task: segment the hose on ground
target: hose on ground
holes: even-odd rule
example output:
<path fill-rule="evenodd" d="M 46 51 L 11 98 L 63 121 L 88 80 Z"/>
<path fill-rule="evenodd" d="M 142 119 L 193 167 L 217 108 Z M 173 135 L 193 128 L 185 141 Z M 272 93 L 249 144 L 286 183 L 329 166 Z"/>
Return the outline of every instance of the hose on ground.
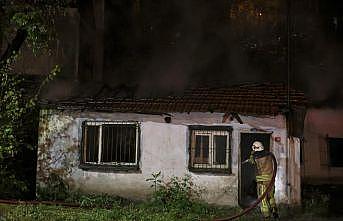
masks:
<path fill-rule="evenodd" d="M 255 208 L 267 195 L 272 189 L 273 187 L 277 171 L 277 162 L 275 157 L 273 153 L 270 153 L 272 157 L 273 165 L 273 172 L 272 177 L 264 193 L 251 205 L 239 213 L 232 216 L 223 218 L 215 219 L 212 221 L 228 221 L 236 219 L 244 215 L 245 215 Z"/>

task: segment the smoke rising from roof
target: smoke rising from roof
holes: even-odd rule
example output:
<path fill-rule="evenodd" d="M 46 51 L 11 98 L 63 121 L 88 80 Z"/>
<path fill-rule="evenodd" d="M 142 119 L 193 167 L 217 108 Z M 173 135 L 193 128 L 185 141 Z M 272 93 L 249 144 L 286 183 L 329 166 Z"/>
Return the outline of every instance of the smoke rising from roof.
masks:
<path fill-rule="evenodd" d="M 104 47 L 103 80 L 111 89 L 121 85 L 126 85 L 136 90 L 136 96 L 159 96 L 181 93 L 186 87 L 203 85 L 212 86 L 230 85 L 249 82 L 287 82 L 287 9 L 284 1 L 280 0 L 253 1 L 247 0 L 218 0 L 214 1 L 198 0 L 179 0 L 157 1 L 150 0 L 114 1 L 105 0 L 104 23 Z M 343 90 L 340 84 L 343 79 L 343 63 L 339 60 L 342 56 L 343 4 L 333 0 L 328 1 L 312 0 L 298 0 L 292 5 L 291 34 L 291 86 L 305 91 L 308 96 L 318 104 L 336 105 L 343 100 Z M 81 53 L 79 64 L 87 66 L 82 60 L 90 58 Z M 90 39 L 80 28 L 81 38 Z M 95 80 L 89 79 L 90 83 Z"/>

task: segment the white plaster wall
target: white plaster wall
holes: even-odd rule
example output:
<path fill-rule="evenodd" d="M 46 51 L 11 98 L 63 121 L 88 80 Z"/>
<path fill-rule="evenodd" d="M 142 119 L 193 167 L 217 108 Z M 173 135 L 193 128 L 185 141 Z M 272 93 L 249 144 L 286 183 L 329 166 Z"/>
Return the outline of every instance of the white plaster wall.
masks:
<path fill-rule="evenodd" d="M 73 188 L 93 192 L 104 192 L 134 199 L 145 199 L 153 191 L 145 180 L 150 177 L 152 173 L 161 171 L 164 180 L 174 176 L 183 176 L 187 173 L 191 175 L 196 185 L 207 190 L 202 195 L 207 202 L 224 205 L 238 205 L 238 174 L 240 158 L 239 154 L 240 132 L 249 132 L 251 128 L 257 128 L 269 132 L 273 132 L 272 139 L 276 136 L 281 137 L 281 142 L 271 142 L 271 149 L 275 154 L 279 164 L 276 182 L 276 198 L 278 202 L 287 202 L 286 168 L 287 146 L 285 120 L 283 116 L 269 117 L 264 118 L 241 116 L 244 124 L 235 122 L 222 123 L 223 113 L 172 113 L 172 120 L 170 124 L 165 123 L 163 115 L 154 115 L 115 113 L 108 113 L 57 111 L 41 111 L 42 118 L 48 123 L 49 129 L 40 133 L 39 144 L 39 152 L 47 152 L 42 150 L 43 146 L 47 149 L 52 159 L 56 159 L 61 163 L 40 163 L 46 159 L 46 154 L 39 154 L 38 163 L 38 181 L 42 180 L 40 176 L 45 171 L 49 172 L 52 168 L 57 169 L 64 165 L 70 165 L 72 169 L 66 178 Z M 136 173 L 90 172 L 78 168 L 79 159 L 78 150 L 67 153 L 65 159 L 58 160 L 58 150 L 62 150 L 67 146 L 74 144 L 79 148 L 81 140 L 81 125 L 84 120 L 124 120 L 139 121 L 141 125 L 140 146 L 141 154 L 140 163 L 140 171 Z M 232 174 L 225 175 L 192 173 L 188 171 L 188 126 L 193 124 L 212 125 L 228 125 L 233 127 L 232 146 Z M 47 138 L 51 142 L 46 142 Z"/>

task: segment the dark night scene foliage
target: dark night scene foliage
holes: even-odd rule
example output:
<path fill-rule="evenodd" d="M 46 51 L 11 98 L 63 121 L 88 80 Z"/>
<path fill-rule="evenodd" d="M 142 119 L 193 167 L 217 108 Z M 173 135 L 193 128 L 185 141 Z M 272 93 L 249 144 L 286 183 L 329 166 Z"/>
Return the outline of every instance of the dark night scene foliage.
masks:
<path fill-rule="evenodd" d="M 0 220 L 71 220 L 139 220 L 143 221 L 198 220 L 224 221 L 228 220 L 333 221 L 343 220 L 343 2 L 338 0 L 5 0 L 0 1 Z"/>

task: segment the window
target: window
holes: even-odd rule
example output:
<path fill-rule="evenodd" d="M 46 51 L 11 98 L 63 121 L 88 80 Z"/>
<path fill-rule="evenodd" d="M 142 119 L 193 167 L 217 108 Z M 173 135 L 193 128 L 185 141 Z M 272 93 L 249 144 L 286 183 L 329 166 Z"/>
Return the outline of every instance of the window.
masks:
<path fill-rule="evenodd" d="M 332 167 L 343 167 L 343 138 L 327 138 L 329 151 L 329 165 Z"/>
<path fill-rule="evenodd" d="M 230 157 L 231 157 L 230 153 L 231 127 L 223 126 L 190 126 L 190 152 L 189 150 L 190 156 L 189 168 L 191 171 L 216 172 L 231 172 Z"/>
<path fill-rule="evenodd" d="M 108 122 L 86 121 L 83 123 L 82 134 L 82 142 L 81 163 L 80 167 L 85 169 L 94 168 L 127 170 L 128 169 L 138 169 L 138 168 L 139 126 L 137 122 Z"/>

